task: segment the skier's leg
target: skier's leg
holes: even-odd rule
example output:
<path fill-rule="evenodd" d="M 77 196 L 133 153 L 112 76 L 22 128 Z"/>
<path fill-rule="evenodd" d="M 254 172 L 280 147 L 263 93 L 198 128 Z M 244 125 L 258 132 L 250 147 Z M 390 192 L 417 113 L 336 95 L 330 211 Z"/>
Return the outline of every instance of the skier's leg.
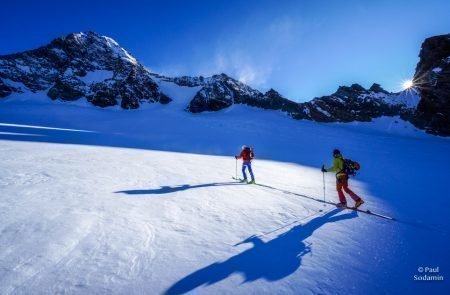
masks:
<path fill-rule="evenodd" d="M 251 162 L 248 162 L 248 166 L 247 164 L 249 172 L 251 176 L 251 179 L 254 181 L 255 180 L 251 165 Z"/>
<path fill-rule="evenodd" d="M 246 167 L 246 165 L 244 162 L 242 166 L 242 171 L 244 180 L 247 180 L 247 176 L 245 171 Z"/>
<path fill-rule="evenodd" d="M 360 200 L 361 198 L 351 190 L 348 187 L 348 182 L 346 179 L 346 181 L 342 183 L 343 190 L 348 194 L 349 194 L 352 199 L 356 202 Z"/>
<path fill-rule="evenodd" d="M 342 191 L 342 184 L 338 181 L 340 180 L 336 180 L 336 188 L 338 193 L 339 199 L 341 203 L 345 203 L 345 205 L 347 201 L 346 200 L 345 196 Z"/>

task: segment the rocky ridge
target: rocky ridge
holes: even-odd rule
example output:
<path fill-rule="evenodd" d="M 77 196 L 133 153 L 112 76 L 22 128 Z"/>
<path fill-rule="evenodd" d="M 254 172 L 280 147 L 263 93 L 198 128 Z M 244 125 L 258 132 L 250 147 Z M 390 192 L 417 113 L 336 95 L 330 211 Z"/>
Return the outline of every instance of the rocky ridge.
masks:
<path fill-rule="evenodd" d="M 449 63 L 450 59 L 449 44 L 449 35 L 433 37 L 426 40 L 423 44 L 414 80 L 415 89 L 398 93 L 389 93 L 378 84 L 373 84 L 368 90 L 357 84 L 339 87 L 336 92 L 330 95 L 315 98 L 309 102 L 299 103 L 289 100 L 273 89 L 263 93 L 223 73 L 209 77 L 167 77 L 152 73 L 146 69 L 130 54 L 111 38 L 92 32 L 72 34 L 55 39 L 49 44 L 37 49 L 15 54 L 0 56 L 0 98 L 16 93 L 44 91 L 50 99 L 67 101 L 76 100 L 84 97 L 93 105 L 104 107 L 119 105 L 125 109 L 134 109 L 145 103 L 170 103 L 171 99 L 159 89 L 158 81 L 170 82 L 182 86 L 200 88 L 186 107 L 187 111 L 194 113 L 220 110 L 235 104 L 243 104 L 264 109 L 279 110 L 294 118 L 324 122 L 339 122 L 368 121 L 381 116 L 398 116 L 433 134 L 450 135 Z"/>

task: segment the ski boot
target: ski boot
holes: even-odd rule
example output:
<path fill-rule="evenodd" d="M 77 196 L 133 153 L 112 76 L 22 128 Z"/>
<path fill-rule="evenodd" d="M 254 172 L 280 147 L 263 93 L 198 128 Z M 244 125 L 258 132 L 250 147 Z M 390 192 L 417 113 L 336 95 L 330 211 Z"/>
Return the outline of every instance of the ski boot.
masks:
<path fill-rule="evenodd" d="M 249 184 L 255 184 L 255 180 L 253 179 L 249 182 L 247 183 Z"/>
<path fill-rule="evenodd" d="M 342 208 L 347 208 L 347 203 L 341 202 L 340 202 L 336 204 L 337 207 Z"/>
<path fill-rule="evenodd" d="M 363 204 L 364 204 L 364 202 L 361 198 L 357 201 L 356 202 L 353 208 L 353 209 L 357 209 L 359 207 Z"/>
<path fill-rule="evenodd" d="M 242 183 L 248 183 L 248 180 L 246 179 L 240 179 L 239 182 Z"/>

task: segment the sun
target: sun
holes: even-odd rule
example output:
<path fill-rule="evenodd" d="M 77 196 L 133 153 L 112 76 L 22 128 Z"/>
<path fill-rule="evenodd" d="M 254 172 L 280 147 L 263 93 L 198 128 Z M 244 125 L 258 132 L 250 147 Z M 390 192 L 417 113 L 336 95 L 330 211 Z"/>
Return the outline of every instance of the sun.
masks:
<path fill-rule="evenodd" d="M 402 86 L 403 90 L 409 89 L 410 88 L 414 86 L 414 84 L 412 80 L 405 80 L 404 82 L 403 80 Z"/>

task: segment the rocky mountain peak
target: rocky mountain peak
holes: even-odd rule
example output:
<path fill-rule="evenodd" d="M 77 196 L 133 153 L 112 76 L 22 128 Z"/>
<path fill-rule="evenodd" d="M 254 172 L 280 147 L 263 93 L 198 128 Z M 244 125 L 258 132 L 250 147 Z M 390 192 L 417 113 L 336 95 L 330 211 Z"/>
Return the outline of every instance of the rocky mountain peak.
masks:
<path fill-rule="evenodd" d="M 228 79 L 230 78 L 227 74 L 223 73 L 219 73 L 221 74 L 216 74 L 211 77 L 214 79 L 220 79 L 225 80 L 223 79 Z"/>
<path fill-rule="evenodd" d="M 272 88 L 270 88 L 265 94 L 266 97 L 281 97 L 280 93 L 275 90 Z"/>
<path fill-rule="evenodd" d="M 382 88 L 380 84 L 376 83 L 375 83 L 369 88 L 369 92 L 370 91 L 377 93 L 381 93 L 388 94 L 389 92 Z"/>
<path fill-rule="evenodd" d="M 421 100 L 417 107 L 417 116 L 413 118 L 413 122 L 417 127 L 425 128 L 428 132 L 450 136 L 450 41 L 450 34 L 447 34 L 428 38 L 423 42 L 419 56 L 420 59 L 417 65 L 413 81 L 415 88 L 420 92 Z"/>
<path fill-rule="evenodd" d="M 59 65 L 70 67 L 83 68 L 81 73 L 96 70 L 112 70 L 119 67 L 125 67 L 130 71 L 135 68 L 139 68 L 140 72 L 145 70 L 130 53 L 123 48 L 112 38 L 100 35 L 94 32 L 82 32 L 78 33 L 74 33 L 55 39 L 47 46 L 39 49 L 45 54 L 49 53 L 55 55 Z M 67 61 L 70 63 L 64 65 Z"/>
<path fill-rule="evenodd" d="M 354 85 L 353 83 L 350 87 L 350 89 L 354 91 L 358 91 L 361 92 L 366 91 L 366 89 L 360 85 L 356 83 Z"/>
<path fill-rule="evenodd" d="M 101 107 L 112 106 L 119 104 L 125 109 L 136 108 L 143 102 L 155 102 L 168 103 L 170 99 L 159 91 L 158 86 L 152 79 L 147 70 L 129 53 L 111 38 L 92 32 L 83 32 L 70 34 L 53 40 L 50 44 L 31 51 L 10 55 L 0 56 L 0 95 L 4 97 L 12 92 L 45 91 L 51 99 L 74 100 L 84 97 L 93 104 Z"/>
<path fill-rule="evenodd" d="M 339 86 L 337 91 L 334 93 L 337 95 L 341 95 L 345 96 L 345 95 L 349 96 L 349 95 L 366 91 L 366 89 L 360 85 L 358 84 L 353 84 L 350 86 Z"/>

